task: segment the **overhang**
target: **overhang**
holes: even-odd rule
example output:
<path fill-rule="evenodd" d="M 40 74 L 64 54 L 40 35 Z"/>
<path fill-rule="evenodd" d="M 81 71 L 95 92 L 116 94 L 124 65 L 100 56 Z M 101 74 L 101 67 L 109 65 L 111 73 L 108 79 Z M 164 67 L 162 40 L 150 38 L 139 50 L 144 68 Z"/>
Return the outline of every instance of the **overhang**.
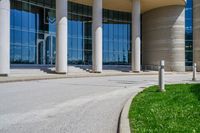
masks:
<path fill-rule="evenodd" d="M 185 5 L 186 1 L 187 0 L 141 0 L 141 7 L 142 13 L 143 13 L 150 10 L 161 7 L 173 5 Z M 103 0 L 103 6 L 105 9 L 109 9 L 113 10 L 122 11 L 131 12 L 132 8 L 132 0 Z M 68 0 L 70 1 L 86 5 L 92 5 L 92 1 L 94 0 Z"/>

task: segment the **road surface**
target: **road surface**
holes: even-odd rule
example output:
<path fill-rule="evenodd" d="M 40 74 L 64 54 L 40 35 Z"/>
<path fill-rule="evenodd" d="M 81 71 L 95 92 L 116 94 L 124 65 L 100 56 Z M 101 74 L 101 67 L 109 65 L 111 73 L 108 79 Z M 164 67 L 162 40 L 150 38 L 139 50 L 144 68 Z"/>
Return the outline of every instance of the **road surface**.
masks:
<path fill-rule="evenodd" d="M 0 84 L 0 132 L 3 133 L 117 133 L 118 127 L 118 121 L 122 108 L 127 100 L 131 95 L 140 91 L 146 86 L 152 85 L 158 83 L 156 75 L 136 76 L 124 76 L 102 77 L 81 78 L 61 79 L 52 80 L 34 81 L 25 82 L 7 83 Z M 173 74 L 166 77 L 167 82 L 173 83 L 188 82 L 191 80 L 192 74 Z"/>

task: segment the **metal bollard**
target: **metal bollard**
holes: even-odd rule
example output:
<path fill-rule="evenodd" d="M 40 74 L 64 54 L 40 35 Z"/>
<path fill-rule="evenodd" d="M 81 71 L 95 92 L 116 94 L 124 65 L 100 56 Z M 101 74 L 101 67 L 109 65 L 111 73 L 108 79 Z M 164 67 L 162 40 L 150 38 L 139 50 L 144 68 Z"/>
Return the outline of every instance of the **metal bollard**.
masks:
<path fill-rule="evenodd" d="M 159 75 L 159 84 L 160 90 L 161 92 L 165 92 L 165 80 L 164 82 L 165 78 L 165 74 L 164 76 L 165 72 L 164 68 L 165 64 L 165 61 L 163 60 L 160 61 Z"/>
<path fill-rule="evenodd" d="M 197 80 L 196 77 L 197 70 L 197 66 L 195 62 L 193 65 L 193 79 L 191 80 L 196 81 Z"/>

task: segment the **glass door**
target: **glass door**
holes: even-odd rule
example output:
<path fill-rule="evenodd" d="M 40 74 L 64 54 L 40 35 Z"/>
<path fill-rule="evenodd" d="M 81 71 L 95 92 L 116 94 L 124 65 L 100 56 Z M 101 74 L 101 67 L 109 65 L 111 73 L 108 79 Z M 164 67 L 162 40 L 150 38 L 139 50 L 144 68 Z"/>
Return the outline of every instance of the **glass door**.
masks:
<path fill-rule="evenodd" d="M 51 40 L 51 36 L 47 36 L 45 40 L 45 54 L 46 56 L 45 61 L 47 65 L 52 65 L 52 51 L 51 53 L 52 49 L 52 48 L 51 44 L 52 46 Z"/>
<path fill-rule="evenodd" d="M 56 36 L 52 36 L 52 64 L 55 65 L 56 61 Z"/>
<path fill-rule="evenodd" d="M 45 34 L 45 35 L 44 39 L 40 39 L 38 40 L 37 49 L 37 61 L 38 63 L 36 64 L 43 65 L 54 65 L 56 61 L 56 39 L 55 35 Z"/>
<path fill-rule="evenodd" d="M 48 65 L 53 65 L 55 64 L 56 52 L 56 39 L 55 35 L 51 35 L 47 34 L 45 38 L 45 64 Z"/>
<path fill-rule="evenodd" d="M 37 60 L 38 64 L 43 65 L 45 64 L 45 51 L 44 53 L 45 49 L 44 40 L 40 40 L 38 41 L 37 50 L 38 50 L 37 55 L 38 59 Z"/>

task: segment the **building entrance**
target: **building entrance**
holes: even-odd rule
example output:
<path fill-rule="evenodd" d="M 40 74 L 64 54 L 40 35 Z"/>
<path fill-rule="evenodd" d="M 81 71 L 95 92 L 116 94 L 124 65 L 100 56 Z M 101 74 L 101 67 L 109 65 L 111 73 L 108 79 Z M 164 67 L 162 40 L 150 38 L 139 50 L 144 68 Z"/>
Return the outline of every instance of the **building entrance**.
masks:
<path fill-rule="evenodd" d="M 37 49 L 38 53 L 37 51 L 37 58 L 38 64 L 43 65 L 54 65 L 56 61 L 56 39 L 55 35 L 45 34 L 44 39 L 42 39 L 38 40 Z"/>

